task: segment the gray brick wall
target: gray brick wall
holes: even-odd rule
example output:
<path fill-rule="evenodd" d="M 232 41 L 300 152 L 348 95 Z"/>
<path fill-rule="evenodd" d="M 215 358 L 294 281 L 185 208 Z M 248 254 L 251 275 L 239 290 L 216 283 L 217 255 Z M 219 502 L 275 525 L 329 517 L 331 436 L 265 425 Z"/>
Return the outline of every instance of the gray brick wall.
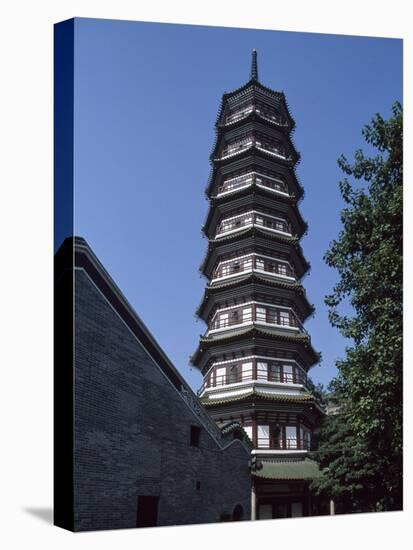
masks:
<path fill-rule="evenodd" d="M 224 450 L 206 430 L 202 428 L 199 448 L 190 446 L 190 424 L 201 425 L 199 418 L 185 402 L 174 387 L 94 285 L 84 271 L 77 270 L 75 277 L 75 455 L 75 530 L 92 530 L 136 527 L 138 495 L 159 495 L 158 525 L 166 525 L 217 522 L 223 513 L 230 514 L 237 503 L 243 506 L 246 518 L 250 517 L 250 477 L 248 467 L 248 452 L 241 442 L 235 439 Z M 196 487 L 196 481 L 200 481 L 200 491 Z"/>

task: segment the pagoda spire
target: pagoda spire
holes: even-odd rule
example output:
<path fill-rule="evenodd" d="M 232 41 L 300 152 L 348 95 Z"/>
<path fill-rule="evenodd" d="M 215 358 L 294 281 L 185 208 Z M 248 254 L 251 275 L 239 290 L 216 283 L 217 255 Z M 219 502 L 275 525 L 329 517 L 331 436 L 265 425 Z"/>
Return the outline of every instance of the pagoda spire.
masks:
<path fill-rule="evenodd" d="M 258 73 L 257 56 L 257 52 L 255 48 L 252 51 L 251 71 L 251 80 L 255 80 L 258 81 Z"/>

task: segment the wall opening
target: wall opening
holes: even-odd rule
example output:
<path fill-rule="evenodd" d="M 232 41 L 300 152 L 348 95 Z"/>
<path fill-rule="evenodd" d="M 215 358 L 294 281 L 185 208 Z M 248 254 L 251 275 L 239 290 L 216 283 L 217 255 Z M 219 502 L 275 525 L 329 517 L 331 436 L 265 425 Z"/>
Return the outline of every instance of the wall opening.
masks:
<path fill-rule="evenodd" d="M 195 447 L 199 447 L 199 443 L 200 437 L 201 428 L 199 426 L 191 425 L 190 438 L 190 445 Z"/>
<path fill-rule="evenodd" d="M 136 527 L 152 527 L 157 525 L 158 513 L 158 508 L 159 496 L 142 496 L 138 496 Z"/>
<path fill-rule="evenodd" d="M 244 511 L 242 505 L 238 504 L 234 508 L 232 516 L 233 521 L 239 521 L 243 520 L 244 516 Z"/>

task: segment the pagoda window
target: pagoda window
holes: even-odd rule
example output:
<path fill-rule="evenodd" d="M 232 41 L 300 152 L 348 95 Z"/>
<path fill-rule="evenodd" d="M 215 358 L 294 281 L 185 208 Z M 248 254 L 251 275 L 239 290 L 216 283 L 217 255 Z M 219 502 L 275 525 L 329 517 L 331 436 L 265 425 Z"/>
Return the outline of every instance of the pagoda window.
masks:
<path fill-rule="evenodd" d="M 268 188 L 272 190 L 288 194 L 288 189 L 282 177 L 276 174 L 271 175 L 266 175 L 253 171 L 233 177 L 227 178 L 218 188 L 218 194 L 225 193 L 250 186 L 250 185 L 255 184 Z"/>
<path fill-rule="evenodd" d="M 247 308 L 244 308 L 242 311 L 242 317 L 243 323 L 246 323 L 251 321 L 252 319 L 252 310 L 251 306 Z"/>
<path fill-rule="evenodd" d="M 241 373 L 242 381 L 243 381 L 252 379 L 253 363 L 251 362 L 246 362 L 242 364 L 242 375 Z"/>
<path fill-rule="evenodd" d="M 228 326 L 229 320 L 229 314 L 227 313 L 221 313 L 219 317 L 219 322 L 218 320 L 219 327 L 223 327 Z"/>
<path fill-rule="evenodd" d="M 226 367 L 219 367 L 221 368 L 217 368 L 215 372 L 215 385 L 218 386 L 225 385 L 226 383 Z"/>
<path fill-rule="evenodd" d="M 290 383 L 288 384 L 294 383 L 294 375 L 293 366 L 291 365 L 283 365 L 283 381 L 286 383 Z"/>
<path fill-rule="evenodd" d="M 266 135 L 258 132 L 251 132 L 232 139 L 227 142 L 222 151 L 221 158 L 231 155 L 248 147 L 254 144 L 259 148 L 264 150 L 281 156 L 285 156 L 285 149 L 280 141 L 272 139 Z"/>
<path fill-rule="evenodd" d="M 210 326 L 211 330 L 219 329 L 239 324 L 247 324 L 253 321 L 260 323 L 279 325 L 279 326 L 297 328 L 302 326 L 295 316 L 292 311 L 281 310 L 276 307 L 268 306 L 257 304 L 253 315 L 252 305 L 242 307 L 230 308 L 226 311 L 218 311 Z"/>
<path fill-rule="evenodd" d="M 260 116 L 278 124 L 285 124 L 284 120 L 278 112 L 272 107 L 268 105 L 261 102 L 256 102 L 255 110 Z"/>
<path fill-rule="evenodd" d="M 279 311 L 278 316 L 278 324 L 279 324 L 283 326 L 290 326 L 291 324 L 291 319 L 290 312 L 286 311 Z"/>
<path fill-rule="evenodd" d="M 227 276 L 241 272 L 251 269 L 252 265 L 252 257 L 244 259 L 231 261 L 218 266 L 214 273 L 214 278 L 218 278 Z"/>
<path fill-rule="evenodd" d="M 231 315 L 230 320 L 231 318 L 231 323 L 229 324 L 238 324 L 240 319 L 239 311 L 237 310 L 231 312 Z"/>
<path fill-rule="evenodd" d="M 265 267 L 265 265 L 264 260 L 257 258 L 256 261 L 256 269 L 260 269 L 260 270 L 264 271 Z"/>
<path fill-rule="evenodd" d="M 272 217 L 273 216 L 267 216 L 259 214 L 255 214 L 255 224 L 274 230 L 286 233 L 291 233 L 289 226 L 286 221 Z"/>
<path fill-rule="evenodd" d="M 226 123 L 233 122 L 234 122 L 246 116 L 253 111 L 254 107 L 253 103 L 251 102 L 247 102 L 249 103 L 242 104 L 233 109 L 231 109 L 228 113 L 226 117 Z"/>
<path fill-rule="evenodd" d="M 283 447 L 282 430 L 281 426 L 277 425 L 275 425 L 271 426 L 272 447 L 276 449 L 279 449 Z"/>
<path fill-rule="evenodd" d="M 253 224 L 259 225 L 267 228 L 285 233 L 291 234 L 291 230 L 288 223 L 284 220 L 276 218 L 276 217 L 254 212 L 246 212 L 246 213 L 235 216 L 231 218 L 222 220 L 217 229 L 217 235 L 241 228 L 248 225 Z"/>
<path fill-rule="evenodd" d="M 270 446 L 270 426 L 268 425 L 258 425 L 257 428 L 257 438 L 258 448 L 269 448 Z"/>
<path fill-rule="evenodd" d="M 238 363 L 237 363 L 228 367 L 227 377 L 227 381 L 229 384 L 236 383 L 240 381 L 240 374 L 239 367 L 240 367 Z"/>
<path fill-rule="evenodd" d="M 266 362 L 258 361 L 257 364 L 257 380 L 268 380 L 268 365 Z"/>
<path fill-rule="evenodd" d="M 267 315 L 267 311 L 265 307 L 258 307 L 257 305 L 256 310 L 256 321 L 261 321 L 266 322 Z"/>
<path fill-rule="evenodd" d="M 288 264 L 270 260 L 250 254 L 249 256 L 235 260 L 222 262 L 214 271 L 213 278 L 219 278 L 237 274 L 243 272 L 251 271 L 253 268 L 260 271 L 293 278 L 294 274 L 292 269 Z"/>
<path fill-rule="evenodd" d="M 269 380 L 275 382 L 280 382 L 281 380 L 281 367 L 280 365 L 275 363 L 271 363 L 269 367 Z"/>
<path fill-rule="evenodd" d="M 282 181 L 277 181 L 272 179 L 266 178 L 255 178 L 255 183 L 271 189 L 277 191 L 287 194 L 287 188 L 286 184 Z"/>
<path fill-rule="evenodd" d="M 285 429 L 285 447 L 288 449 L 296 449 L 297 447 L 297 427 L 295 426 L 286 426 Z"/>
<path fill-rule="evenodd" d="M 221 232 L 225 232 L 231 230 L 233 225 L 230 220 L 228 221 L 226 221 L 224 220 L 221 225 Z"/>
<path fill-rule="evenodd" d="M 243 271 L 248 271 L 252 269 L 253 261 L 252 256 L 249 256 L 251 257 L 245 259 L 243 263 Z"/>
<path fill-rule="evenodd" d="M 222 151 L 222 157 L 224 157 L 235 153 L 252 145 L 253 143 L 253 133 L 248 133 L 233 139 L 229 140 L 226 145 Z"/>
<path fill-rule="evenodd" d="M 231 272 L 231 265 L 229 264 L 225 264 L 227 265 L 222 266 L 220 272 L 221 276 L 226 276 L 230 274 Z"/>
<path fill-rule="evenodd" d="M 277 324 L 277 310 L 273 308 L 268 308 L 267 312 L 267 316 L 266 321 L 269 323 L 273 324 Z"/>
<path fill-rule="evenodd" d="M 288 275 L 288 271 L 287 266 L 288 265 L 280 263 L 278 264 L 277 265 L 277 270 L 278 274 L 286 276 Z"/>
<path fill-rule="evenodd" d="M 263 134 L 257 133 L 255 137 L 255 145 L 260 148 L 270 152 L 278 155 L 285 156 L 285 149 L 282 145 L 280 141 L 272 139 Z"/>

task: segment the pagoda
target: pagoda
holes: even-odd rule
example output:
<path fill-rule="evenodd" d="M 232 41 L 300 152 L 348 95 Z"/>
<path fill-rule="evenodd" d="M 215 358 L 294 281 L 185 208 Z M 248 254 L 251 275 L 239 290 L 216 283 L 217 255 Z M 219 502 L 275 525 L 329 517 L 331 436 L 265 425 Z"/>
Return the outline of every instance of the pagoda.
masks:
<path fill-rule="evenodd" d="M 320 474 L 317 464 L 307 456 L 313 445 L 313 432 L 324 411 L 307 384 L 307 373 L 319 360 L 319 354 L 313 349 L 310 337 L 303 324 L 314 310 L 300 281 L 310 268 L 303 254 L 299 241 L 308 229 L 297 206 L 304 193 L 294 171 L 300 157 L 290 137 L 295 126 L 284 95 L 261 84 L 258 77 L 257 54 L 253 49 L 250 79 L 245 85 L 223 96 L 216 124 L 216 139 L 211 156 L 212 169 L 206 192 L 210 207 L 202 230 L 208 240 L 208 249 L 200 271 L 208 280 L 197 315 L 208 325 L 190 362 L 200 370 L 204 378 L 199 394 L 202 403 L 219 426 L 234 420 L 241 425 L 253 443 L 251 462 L 252 487 L 252 519 L 258 519 L 319 514 L 318 504 L 309 491 L 309 481 Z"/>

